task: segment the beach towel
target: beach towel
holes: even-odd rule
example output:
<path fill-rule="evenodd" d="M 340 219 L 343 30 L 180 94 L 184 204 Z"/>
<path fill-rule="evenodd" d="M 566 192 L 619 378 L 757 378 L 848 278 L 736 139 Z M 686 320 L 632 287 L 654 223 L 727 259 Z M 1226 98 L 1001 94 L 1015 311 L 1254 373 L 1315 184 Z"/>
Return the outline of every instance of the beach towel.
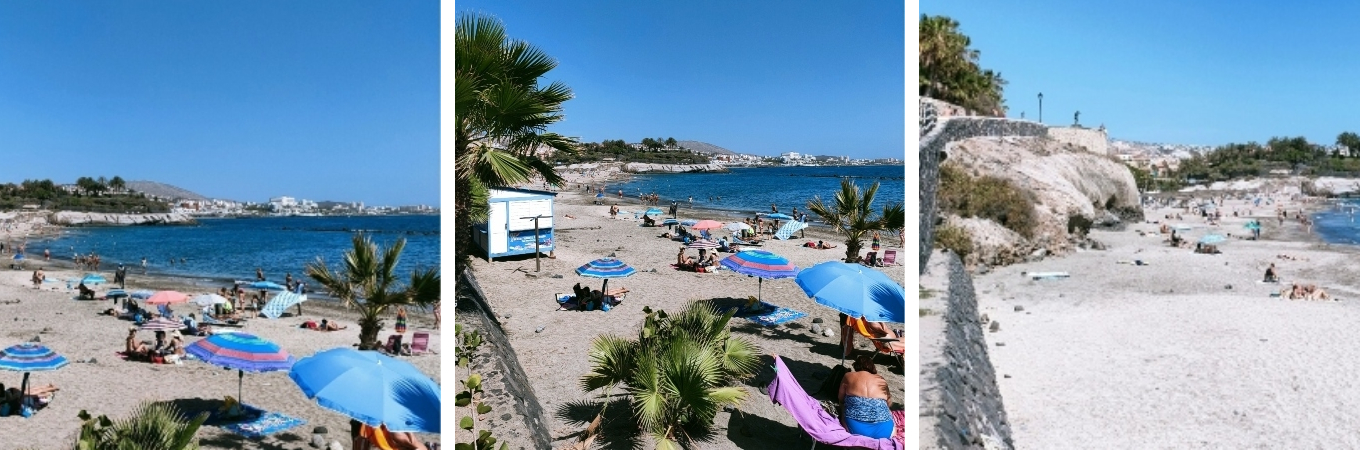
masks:
<path fill-rule="evenodd" d="M 572 311 L 585 311 L 584 305 L 577 301 L 573 296 L 567 295 L 559 295 L 557 301 L 559 304 L 559 311 L 565 310 Z M 591 310 L 601 310 L 607 312 L 612 308 L 618 306 L 623 301 L 615 296 L 605 296 L 608 306 L 597 305 Z"/>
<path fill-rule="evenodd" d="M 760 312 L 753 312 L 741 311 L 742 306 L 734 306 L 721 309 L 724 312 L 738 308 L 738 312 L 733 316 L 746 319 L 764 326 L 775 326 L 804 317 L 808 314 L 799 311 L 770 304 L 765 302 L 761 302 Z"/>
<path fill-rule="evenodd" d="M 1063 279 L 1071 277 L 1067 272 L 1033 272 L 1026 275 L 1034 280 L 1049 279 Z"/>
<path fill-rule="evenodd" d="M 781 358 L 774 356 L 776 376 L 766 390 L 773 403 L 781 405 L 792 414 L 798 425 L 817 442 L 840 447 L 859 447 L 876 450 L 901 450 L 905 448 L 904 439 L 877 439 L 851 434 L 840 424 L 839 420 L 825 411 L 817 400 L 809 396 L 793 376 Z"/>
<path fill-rule="evenodd" d="M 267 412 L 255 407 L 242 404 L 242 409 L 246 412 L 241 416 L 228 418 L 224 412 L 217 410 L 208 411 L 210 415 L 205 425 L 217 426 L 226 431 L 244 436 L 248 438 L 257 439 L 291 428 L 306 424 L 305 420 L 277 412 Z"/>
<path fill-rule="evenodd" d="M 260 314 L 272 319 L 276 319 L 280 317 L 286 309 L 307 300 L 307 296 L 303 294 L 298 294 L 290 292 L 284 292 L 278 294 L 273 298 L 260 310 Z"/>

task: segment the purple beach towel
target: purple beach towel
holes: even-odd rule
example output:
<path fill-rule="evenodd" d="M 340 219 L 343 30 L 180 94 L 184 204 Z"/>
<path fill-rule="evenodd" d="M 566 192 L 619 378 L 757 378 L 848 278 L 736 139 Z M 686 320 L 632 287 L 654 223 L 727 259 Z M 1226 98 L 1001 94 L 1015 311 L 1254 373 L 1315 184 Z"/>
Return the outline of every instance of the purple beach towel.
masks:
<path fill-rule="evenodd" d="M 815 398 L 810 397 L 793 376 L 780 357 L 775 356 L 776 377 L 768 387 L 768 394 L 773 402 L 782 406 L 792 414 L 802 429 L 817 442 L 840 447 L 873 449 L 874 450 L 903 450 L 903 443 L 890 438 L 876 439 L 852 434 L 845 430 L 838 420 L 826 412 Z"/>

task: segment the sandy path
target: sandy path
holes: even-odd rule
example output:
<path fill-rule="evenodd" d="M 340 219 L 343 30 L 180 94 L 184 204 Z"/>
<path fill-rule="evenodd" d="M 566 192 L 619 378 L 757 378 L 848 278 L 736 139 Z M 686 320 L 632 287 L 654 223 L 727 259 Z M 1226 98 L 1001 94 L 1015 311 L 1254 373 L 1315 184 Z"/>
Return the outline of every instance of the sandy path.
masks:
<path fill-rule="evenodd" d="M 1109 251 L 1090 251 L 1034 263 L 1006 267 L 976 278 L 981 311 L 1002 324 L 999 333 L 988 333 L 990 352 L 1019 449 L 1082 448 L 1354 448 L 1360 444 L 1350 425 L 1360 417 L 1360 384 L 1353 375 L 1360 348 L 1350 343 L 1360 336 L 1360 286 L 1355 285 L 1354 251 L 1307 242 L 1268 240 L 1274 237 L 1296 238 L 1302 234 L 1297 223 L 1288 222 L 1282 231 L 1270 219 L 1264 241 L 1233 240 L 1221 246 L 1223 255 L 1204 255 L 1163 245 L 1154 225 L 1139 224 L 1123 232 L 1093 232 L 1093 238 L 1110 245 Z M 1275 262 L 1284 280 L 1319 284 L 1344 301 L 1291 301 L 1269 296 L 1279 285 L 1258 283 L 1268 265 Z M 1034 282 L 1020 275 L 1025 271 L 1067 271 L 1072 279 Z M 1228 218 L 1215 232 L 1239 234 L 1246 218 Z M 1136 258 L 1150 264 L 1144 267 L 1117 263 Z M 1149 217 L 1160 219 L 1170 210 L 1149 211 Z M 1306 261 L 1281 260 L 1279 254 L 1303 257 Z M 1196 239 L 1207 231 L 1199 228 L 1188 235 Z M 1203 223 L 1185 213 L 1185 223 Z M 1256 214 L 1271 214 L 1266 208 L 1255 208 Z M 1139 237 L 1138 230 L 1153 232 Z"/>

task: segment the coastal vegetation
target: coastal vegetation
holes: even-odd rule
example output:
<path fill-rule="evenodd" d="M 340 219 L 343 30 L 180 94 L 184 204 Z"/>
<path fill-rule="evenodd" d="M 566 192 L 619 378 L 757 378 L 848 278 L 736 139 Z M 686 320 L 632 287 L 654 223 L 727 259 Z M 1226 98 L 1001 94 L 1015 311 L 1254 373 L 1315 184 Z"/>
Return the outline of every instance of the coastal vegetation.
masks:
<path fill-rule="evenodd" d="M 754 376 L 760 368 L 760 350 L 749 340 L 731 335 L 728 324 L 735 310 L 720 314 L 712 303 L 696 301 L 689 304 L 678 314 L 671 316 L 661 310 L 642 309 L 647 315 L 636 340 L 604 334 L 593 339 L 588 353 L 592 366 L 591 372 L 581 378 L 581 386 L 585 393 L 605 389 L 605 398 L 610 397 L 608 389 L 623 384 L 631 403 L 632 415 L 641 432 L 651 436 L 657 449 L 676 449 L 693 444 L 693 437 L 710 434 L 717 413 L 725 406 L 738 407 L 747 397 L 747 392 L 739 383 Z"/>
<path fill-rule="evenodd" d="M 461 273 L 473 246 L 470 238 L 472 224 L 486 220 L 488 189 L 527 182 L 537 175 L 553 185 L 564 181 L 554 170 L 552 165 L 539 157 L 541 149 L 550 149 L 555 153 L 569 154 L 576 151 L 576 140 L 547 131 L 547 127 L 563 119 L 562 104 L 573 97 L 571 89 L 558 81 L 541 85 L 539 79 L 558 65 L 554 59 L 530 43 L 509 38 L 502 22 L 491 16 L 473 13 L 461 16 L 455 26 L 455 211 L 456 271 Z"/>
<path fill-rule="evenodd" d="M 937 195 L 940 212 L 967 218 L 973 217 L 991 220 L 1027 238 L 1033 237 L 1033 232 L 1038 223 L 1035 211 L 1035 200 L 1011 181 L 993 176 L 972 176 L 963 168 L 952 162 L 941 165 Z M 936 244 L 964 255 L 972 246 L 963 246 L 958 240 L 957 233 L 941 228 L 937 231 Z"/>
<path fill-rule="evenodd" d="M 83 409 L 78 416 L 83 423 L 74 446 L 75 450 L 120 450 L 124 449 L 155 450 L 195 450 L 199 448 L 195 433 L 210 416 L 205 411 L 191 418 L 184 415 L 172 404 L 144 402 L 129 416 L 115 421 L 103 415 L 93 417 Z"/>
<path fill-rule="evenodd" d="M 971 39 L 960 31 L 958 22 L 946 16 L 931 16 L 922 14 L 919 24 L 919 60 L 918 92 L 922 96 L 934 98 L 958 105 L 983 115 L 1004 116 L 1006 109 L 1003 98 L 1003 92 L 1006 82 L 998 72 L 982 68 L 979 63 L 980 51 L 971 48 Z"/>
<path fill-rule="evenodd" d="M 840 234 L 845 236 L 845 262 L 857 262 L 864 243 L 864 238 L 875 232 L 902 229 L 905 225 L 905 213 L 903 202 L 896 202 L 883 207 L 880 214 L 876 214 L 871 205 L 879 186 L 878 181 L 862 192 L 853 180 L 844 177 L 841 183 L 841 187 L 830 204 L 826 203 L 818 196 L 807 203 L 808 210 L 820 217 Z"/>
<path fill-rule="evenodd" d="M 455 395 L 455 408 L 469 408 L 469 413 L 460 419 L 458 427 L 475 435 L 475 439 L 470 442 L 456 444 L 455 450 L 492 450 L 498 440 L 489 429 L 477 430 L 477 423 L 492 412 L 492 407 L 482 402 L 485 394 L 482 375 L 469 373 L 466 379 L 458 381 L 464 388 Z M 464 332 L 460 324 L 455 324 L 456 354 L 456 365 L 465 369 L 469 367 L 470 359 L 484 341 L 477 330 Z M 508 450 L 508 443 L 502 441 L 499 450 Z"/>
<path fill-rule="evenodd" d="M 148 198 L 144 194 L 124 190 L 124 181 L 116 176 L 111 180 L 107 180 L 102 177 L 95 179 L 85 176 L 78 179 L 74 189 L 69 190 L 48 179 L 38 180 L 25 180 L 19 184 L 12 183 L 0 184 L 0 209 L 11 210 L 31 205 L 44 209 L 86 212 L 117 213 L 163 213 L 171 210 L 171 205 L 165 202 Z"/>
<path fill-rule="evenodd" d="M 356 233 L 352 239 L 353 248 L 345 252 L 341 271 L 333 271 L 321 257 L 306 266 L 305 273 L 350 308 L 358 309 L 360 316 L 357 322 L 360 328 L 359 350 L 373 350 L 379 348 L 378 334 L 382 327 L 382 317 L 388 312 L 402 306 L 433 307 L 440 301 L 440 276 L 438 268 L 414 269 L 406 286 L 401 286 L 395 270 L 406 241 L 403 237 L 398 239 L 389 247 L 384 250 L 363 233 Z"/>
<path fill-rule="evenodd" d="M 1330 149 L 1321 144 L 1310 142 L 1305 137 L 1274 137 L 1263 144 L 1255 142 L 1226 144 L 1202 154 L 1182 160 L 1176 171 L 1166 171 L 1164 176 L 1159 179 L 1159 187 L 1176 188 L 1189 184 L 1282 174 L 1312 176 L 1360 177 L 1360 137 L 1353 132 L 1344 132 L 1338 135 L 1335 146 Z"/>
<path fill-rule="evenodd" d="M 613 160 L 611 161 L 663 164 L 709 164 L 711 160 L 707 156 L 676 146 L 674 138 L 663 141 L 644 137 L 641 149 L 632 147 L 623 140 L 605 140 L 598 143 L 583 143 L 577 152 L 555 154 L 548 160 L 555 164 L 569 164 Z"/>

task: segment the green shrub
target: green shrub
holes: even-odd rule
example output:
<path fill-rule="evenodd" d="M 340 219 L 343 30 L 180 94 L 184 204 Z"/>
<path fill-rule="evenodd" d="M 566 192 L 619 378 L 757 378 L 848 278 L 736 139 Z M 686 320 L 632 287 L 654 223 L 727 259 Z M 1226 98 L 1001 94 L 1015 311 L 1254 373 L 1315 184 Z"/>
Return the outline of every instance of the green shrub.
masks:
<path fill-rule="evenodd" d="M 960 227 L 949 225 L 942 225 L 936 228 L 934 236 L 934 244 L 936 248 L 940 248 L 947 249 L 963 258 L 973 251 L 973 247 L 971 238 L 968 232 L 964 229 Z"/>
<path fill-rule="evenodd" d="M 941 211 L 967 218 L 974 217 L 992 220 L 1005 227 L 1027 238 L 1033 237 L 1033 232 L 1037 224 L 1034 198 L 1008 180 L 992 176 L 972 177 L 955 164 L 948 163 L 941 166 L 939 187 L 937 196 Z"/>
<path fill-rule="evenodd" d="M 1079 214 L 1073 214 L 1068 217 L 1067 226 L 1067 230 L 1069 234 L 1075 234 L 1083 236 L 1087 235 L 1093 225 L 1093 221 L 1091 219 Z"/>

